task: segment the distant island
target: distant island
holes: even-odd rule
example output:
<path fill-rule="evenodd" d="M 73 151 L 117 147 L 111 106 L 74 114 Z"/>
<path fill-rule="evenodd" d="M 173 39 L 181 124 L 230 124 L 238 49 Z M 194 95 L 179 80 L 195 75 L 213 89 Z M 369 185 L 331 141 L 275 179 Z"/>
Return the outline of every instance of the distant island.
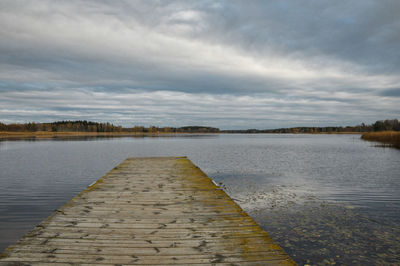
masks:
<path fill-rule="evenodd" d="M 379 141 L 387 145 L 399 147 L 400 139 L 400 124 L 397 118 L 390 120 L 380 120 L 370 125 L 363 124 L 354 126 L 320 127 L 300 127 L 272 129 L 220 130 L 219 128 L 204 126 L 165 127 L 149 126 L 151 127 L 138 126 L 128 127 L 116 126 L 110 123 L 103 123 L 87 121 L 60 121 L 48 123 L 37 123 L 33 122 L 25 123 L 12 123 L 8 124 L 0 123 L 0 138 L 25 138 L 30 137 L 39 138 L 58 137 L 81 136 L 126 136 L 149 135 L 174 134 L 175 133 L 189 134 L 206 133 L 232 134 L 237 133 L 242 134 L 275 133 L 310 134 L 350 134 L 352 133 L 363 134 L 362 138 L 366 140 Z"/>

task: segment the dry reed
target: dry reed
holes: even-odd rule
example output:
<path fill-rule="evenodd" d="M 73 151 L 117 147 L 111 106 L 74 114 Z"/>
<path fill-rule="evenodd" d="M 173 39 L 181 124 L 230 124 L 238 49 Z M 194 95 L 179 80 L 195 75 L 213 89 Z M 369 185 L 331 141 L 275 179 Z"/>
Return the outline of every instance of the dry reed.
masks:
<path fill-rule="evenodd" d="M 366 133 L 361 136 L 362 139 L 369 141 L 374 141 L 382 143 L 385 146 L 389 146 L 397 148 L 400 148 L 400 132 L 398 131 L 383 131 L 379 132 L 372 132 Z"/>

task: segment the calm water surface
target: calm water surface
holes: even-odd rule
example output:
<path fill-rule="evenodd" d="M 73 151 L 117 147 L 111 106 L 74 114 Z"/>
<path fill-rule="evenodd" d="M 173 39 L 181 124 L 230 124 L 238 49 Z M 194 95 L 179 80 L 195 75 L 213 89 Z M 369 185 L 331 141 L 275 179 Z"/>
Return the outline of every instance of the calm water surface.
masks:
<path fill-rule="evenodd" d="M 259 135 L 208 135 L 187 137 L 84 139 L 27 141 L 0 141 L 0 251 L 13 243 L 68 200 L 129 156 L 187 156 L 227 191 L 299 264 L 389 264 L 400 265 L 400 150 L 376 147 L 368 142 L 361 141 L 358 135 Z"/>

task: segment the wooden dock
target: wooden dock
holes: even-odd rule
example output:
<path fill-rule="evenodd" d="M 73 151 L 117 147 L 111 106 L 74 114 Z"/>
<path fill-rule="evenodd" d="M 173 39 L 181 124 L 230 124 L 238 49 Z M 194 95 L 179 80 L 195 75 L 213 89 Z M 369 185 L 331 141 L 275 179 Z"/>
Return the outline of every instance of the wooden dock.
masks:
<path fill-rule="evenodd" d="M 17 243 L 0 254 L 0 265 L 47 265 L 52 264 L 107 265 L 173 265 L 184 264 L 253 265 L 294 265 L 295 263 L 235 202 L 208 177 L 185 157 L 164 157 L 162 158 L 128 158 L 95 183 L 84 190 L 36 227 Z"/>

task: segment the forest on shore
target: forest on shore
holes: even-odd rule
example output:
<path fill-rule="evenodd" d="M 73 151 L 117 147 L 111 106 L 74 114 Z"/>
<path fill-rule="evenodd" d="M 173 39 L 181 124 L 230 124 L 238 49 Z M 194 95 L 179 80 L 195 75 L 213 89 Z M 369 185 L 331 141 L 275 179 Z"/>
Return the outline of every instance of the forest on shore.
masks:
<path fill-rule="evenodd" d="M 221 131 L 217 128 L 202 126 L 188 126 L 176 128 L 174 127 L 158 127 L 152 126 L 148 127 L 138 126 L 128 127 L 116 126 L 110 123 L 102 123 L 87 121 L 60 121 L 49 123 L 37 123 L 33 122 L 25 123 L 16 123 L 8 124 L 0 123 L 0 131 L 7 132 L 96 132 L 101 133 L 105 132 L 112 133 L 218 133 Z"/>
<path fill-rule="evenodd" d="M 400 124 L 397 118 L 390 120 L 381 120 L 377 121 L 373 124 L 367 125 L 363 123 L 361 125 L 351 126 L 341 127 L 343 126 L 321 127 L 299 127 L 287 128 L 269 129 L 261 130 L 257 129 L 237 130 L 224 130 L 221 132 L 228 133 L 309 133 L 313 134 L 320 133 L 363 133 L 368 132 L 391 131 L 400 131 Z"/>
<path fill-rule="evenodd" d="M 127 127 L 117 126 L 110 123 L 103 123 L 87 121 L 60 121 L 48 123 L 37 123 L 33 122 L 25 123 L 17 123 L 5 124 L 0 122 L 0 131 L 3 132 L 91 132 L 128 133 L 309 133 L 313 134 L 320 133 L 362 133 L 369 132 L 392 131 L 400 131 L 400 124 L 397 118 L 390 120 L 381 120 L 369 125 L 362 123 L 361 125 L 341 127 L 343 126 L 329 127 L 297 127 L 289 128 L 267 129 L 263 130 L 257 129 L 235 130 L 220 130 L 219 128 L 204 126 L 167 127 L 163 127 L 149 126 L 150 127 L 139 126 Z"/>

